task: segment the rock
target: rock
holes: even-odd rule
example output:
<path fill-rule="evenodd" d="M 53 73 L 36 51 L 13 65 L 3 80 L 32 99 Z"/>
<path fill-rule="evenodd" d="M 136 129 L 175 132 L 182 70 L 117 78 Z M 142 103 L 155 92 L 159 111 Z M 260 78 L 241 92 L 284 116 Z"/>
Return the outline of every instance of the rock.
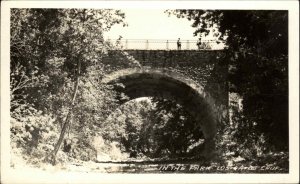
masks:
<path fill-rule="evenodd" d="M 227 156 L 231 156 L 235 155 L 235 152 L 228 152 L 224 155 Z"/>
<path fill-rule="evenodd" d="M 98 151 L 96 160 L 99 162 L 111 161 L 111 160 L 110 156 L 104 153 L 100 152 L 99 153 Z"/>
<path fill-rule="evenodd" d="M 230 167 L 234 166 L 233 165 L 233 161 L 231 160 L 227 161 L 225 162 L 227 162 L 227 166 Z"/>
<path fill-rule="evenodd" d="M 245 159 L 239 156 L 238 157 L 233 159 L 234 162 L 240 162 L 245 161 Z"/>

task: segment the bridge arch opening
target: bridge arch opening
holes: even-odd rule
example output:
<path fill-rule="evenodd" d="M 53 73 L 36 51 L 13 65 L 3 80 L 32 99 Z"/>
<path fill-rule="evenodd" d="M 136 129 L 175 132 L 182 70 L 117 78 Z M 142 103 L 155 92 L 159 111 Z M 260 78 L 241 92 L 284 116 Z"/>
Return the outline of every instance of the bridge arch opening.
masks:
<path fill-rule="evenodd" d="M 105 123 L 110 131 L 103 131 L 106 132 L 102 135 L 111 141 L 117 141 L 120 148 L 132 158 L 143 157 L 141 158 L 159 159 L 163 158 L 165 159 L 183 157 L 196 157 L 204 148 L 204 143 L 205 141 L 201 127 L 197 126 L 197 123 L 194 118 L 186 109 L 175 101 L 149 97 L 142 97 L 136 99 L 130 100 L 118 107 L 115 111 L 110 114 Z"/>
<path fill-rule="evenodd" d="M 193 117 L 197 123 L 199 130 L 201 130 L 204 136 L 205 142 L 205 146 L 203 156 L 209 157 L 213 154 L 214 148 L 214 137 L 216 133 L 216 117 L 212 101 L 209 95 L 205 93 L 202 86 L 199 85 L 181 74 L 172 71 L 164 70 L 155 70 L 144 68 L 142 69 L 130 69 L 119 71 L 108 76 L 102 81 L 114 86 L 114 90 L 117 91 L 120 105 L 137 98 L 144 97 L 152 97 L 174 101 L 183 106 Z M 123 98 L 125 94 L 127 98 Z"/>

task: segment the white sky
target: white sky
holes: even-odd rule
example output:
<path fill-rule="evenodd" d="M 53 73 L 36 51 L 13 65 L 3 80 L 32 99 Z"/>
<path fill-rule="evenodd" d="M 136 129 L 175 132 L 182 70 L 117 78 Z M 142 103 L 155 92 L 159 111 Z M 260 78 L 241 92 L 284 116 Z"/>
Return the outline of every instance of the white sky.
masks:
<path fill-rule="evenodd" d="M 125 20 L 128 24 L 127 28 L 120 25 L 113 26 L 111 30 L 107 33 L 105 35 L 106 38 L 115 39 L 119 38 L 119 34 L 125 39 L 154 39 L 173 40 L 177 40 L 180 36 L 181 40 L 197 40 L 197 37 L 193 37 L 193 33 L 196 29 L 191 27 L 192 22 L 182 18 L 180 19 L 172 15 L 169 18 L 167 13 L 164 13 L 164 10 L 154 9 L 125 9 L 121 10 L 125 13 Z"/>

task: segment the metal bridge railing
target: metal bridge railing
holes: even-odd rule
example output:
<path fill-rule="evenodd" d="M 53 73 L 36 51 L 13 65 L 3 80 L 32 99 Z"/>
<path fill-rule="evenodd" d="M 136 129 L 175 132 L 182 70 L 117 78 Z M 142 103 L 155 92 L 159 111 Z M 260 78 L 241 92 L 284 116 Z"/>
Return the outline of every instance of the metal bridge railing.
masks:
<path fill-rule="evenodd" d="M 218 42 L 214 40 L 202 40 L 199 44 L 199 40 L 181 40 L 181 49 L 178 48 L 177 44 L 177 40 L 169 40 L 149 39 L 137 39 L 113 40 L 109 39 L 110 42 L 115 43 L 117 42 L 123 49 L 145 50 L 220 50 L 224 49 L 225 46 L 223 42 Z"/>

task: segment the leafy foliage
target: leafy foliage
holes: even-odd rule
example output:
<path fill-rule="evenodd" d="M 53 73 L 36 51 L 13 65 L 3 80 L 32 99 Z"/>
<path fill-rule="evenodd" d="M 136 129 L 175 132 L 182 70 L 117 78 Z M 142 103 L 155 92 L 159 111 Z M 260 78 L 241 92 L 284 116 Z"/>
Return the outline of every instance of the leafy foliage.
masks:
<path fill-rule="evenodd" d="M 11 139 L 12 153 L 21 154 L 24 158 L 27 161 L 31 164 L 39 164 L 46 154 L 52 150 L 53 146 L 57 139 L 58 126 L 52 117 L 48 115 L 42 114 L 42 112 L 38 111 L 33 108 L 29 108 L 23 116 L 19 116 L 18 115 L 19 119 L 11 118 Z"/>
<path fill-rule="evenodd" d="M 181 105 L 176 103 L 176 102 L 163 99 L 150 98 L 136 101 L 131 101 L 127 103 L 120 108 L 112 115 L 111 115 L 106 123 L 112 126 L 105 126 L 110 129 L 104 132 L 103 136 L 113 141 L 120 141 L 124 151 L 129 152 L 132 157 L 144 156 L 152 158 L 157 158 L 161 157 L 172 158 L 186 156 L 200 152 L 190 151 L 203 142 L 203 134 L 192 116 Z"/>

